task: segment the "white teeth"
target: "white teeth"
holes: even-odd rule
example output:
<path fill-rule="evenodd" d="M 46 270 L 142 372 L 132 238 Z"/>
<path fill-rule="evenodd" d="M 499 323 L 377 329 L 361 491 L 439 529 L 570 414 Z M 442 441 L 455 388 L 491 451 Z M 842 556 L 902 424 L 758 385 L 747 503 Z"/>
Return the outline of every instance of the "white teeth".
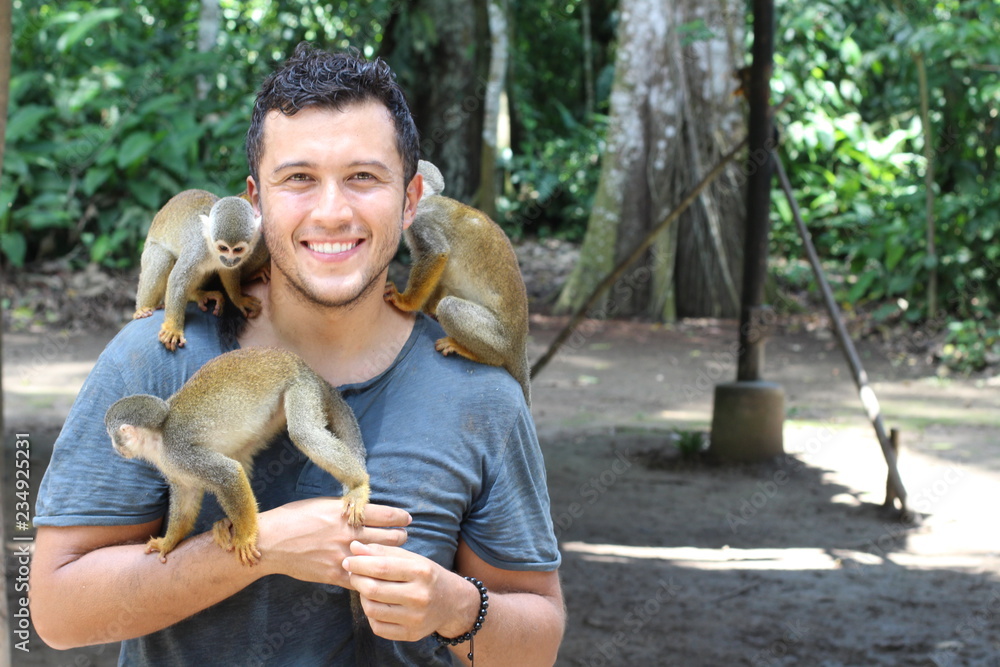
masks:
<path fill-rule="evenodd" d="M 314 251 L 323 254 L 336 254 L 348 251 L 356 246 L 359 242 L 343 243 L 330 243 L 307 243 L 307 246 Z"/>

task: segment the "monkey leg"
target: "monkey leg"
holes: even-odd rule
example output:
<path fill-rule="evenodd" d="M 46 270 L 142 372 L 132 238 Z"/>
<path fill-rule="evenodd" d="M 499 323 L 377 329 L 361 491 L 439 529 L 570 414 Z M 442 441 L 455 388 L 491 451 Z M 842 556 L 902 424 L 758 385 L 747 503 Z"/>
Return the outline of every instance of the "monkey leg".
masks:
<path fill-rule="evenodd" d="M 511 349 L 508 332 L 495 313 L 480 305 L 454 296 L 448 296 L 441 300 L 437 309 L 438 320 L 448 337 L 436 341 L 436 349 L 446 355 L 453 353 L 483 364 L 498 366 L 504 366 L 506 361 L 505 352 Z"/>
<path fill-rule="evenodd" d="M 235 551 L 242 564 L 252 565 L 259 561 L 260 554 L 256 546 L 258 534 L 257 503 L 243 466 L 235 460 L 206 446 L 192 446 L 171 455 L 169 465 L 180 470 L 183 477 L 199 480 L 205 489 L 213 493 L 232 525 L 232 535 L 223 538 L 222 530 L 217 524 L 212 530 L 217 543 L 228 551 Z"/>
<path fill-rule="evenodd" d="M 519 335 L 507 328 L 495 313 L 480 305 L 454 296 L 446 296 L 439 302 L 437 309 L 437 318 L 447 336 L 436 341 L 435 348 L 445 355 L 454 353 L 476 362 L 505 368 L 521 386 L 527 403 L 531 403 L 530 373 L 523 341 L 511 338 Z"/>
<path fill-rule="evenodd" d="M 140 260 L 141 268 L 136 300 L 136 309 L 132 319 L 138 319 L 150 316 L 155 310 L 163 304 L 168 278 L 175 261 L 174 255 L 169 251 L 155 242 L 149 241 L 145 247 Z"/>
<path fill-rule="evenodd" d="M 355 418 L 350 409 L 337 397 L 332 405 L 327 400 L 326 389 L 309 383 L 300 382 L 289 389 L 285 397 L 285 406 L 289 437 L 315 464 L 341 482 L 343 489 L 344 513 L 352 527 L 362 527 L 364 520 L 364 512 L 370 497 L 369 476 L 365 467 L 363 447 Z M 326 428 L 328 422 L 333 429 L 344 434 L 343 440 Z"/>
<path fill-rule="evenodd" d="M 222 546 L 228 550 L 235 551 L 240 561 L 245 565 L 255 565 L 259 560 L 261 555 L 257 547 L 258 530 L 257 505 L 251 486 L 242 466 L 231 459 L 226 459 L 232 466 L 226 465 L 227 480 L 216 490 L 216 495 L 232 526 L 231 538 Z M 218 543 L 220 535 L 217 525 L 212 529 Z"/>
<path fill-rule="evenodd" d="M 437 289 L 447 264 L 449 254 L 445 252 L 424 256 L 412 266 L 405 291 L 400 294 L 393 283 L 387 283 L 383 299 L 405 312 L 410 312 L 422 310 L 435 293 Z M 432 308 L 428 313 L 434 315 Z"/>
<path fill-rule="evenodd" d="M 164 320 L 158 337 L 161 343 L 170 351 L 174 351 L 179 347 L 183 347 L 186 343 L 183 333 L 185 314 L 185 308 L 189 298 L 200 286 L 205 277 L 204 272 L 192 258 L 181 258 L 174 265 L 168 277 L 165 298 L 165 311 Z"/>
<path fill-rule="evenodd" d="M 159 552 L 161 562 L 165 563 L 167 554 L 173 550 L 192 530 L 200 510 L 203 494 L 202 489 L 171 484 L 170 489 L 169 501 L 168 524 L 166 534 L 162 537 L 149 539 L 146 546 L 146 553 Z"/>

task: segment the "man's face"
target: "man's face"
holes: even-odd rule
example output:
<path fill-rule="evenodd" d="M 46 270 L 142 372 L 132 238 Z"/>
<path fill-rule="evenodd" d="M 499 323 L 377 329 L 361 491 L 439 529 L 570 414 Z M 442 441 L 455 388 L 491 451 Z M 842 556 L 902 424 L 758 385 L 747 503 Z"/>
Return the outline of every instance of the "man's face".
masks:
<path fill-rule="evenodd" d="M 411 223 L 420 192 L 419 179 L 404 184 L 403 161 L 396 147 L 393 122 L 386 107 L 376 102 L 366 102 L 335 110 L 310 107 L 288 117 L 274 110 L 265 118 L 263 152 L 258 169 L 260 184 L 248 179 L 249 194 L 263 216 L 263 231 L 272 259 L 272 273 L 278 273 L 303 299 L 327 307 L 350 306 L 377 289 L 381 295 L 387 267 L 398 247 L 402 230 Z"/>

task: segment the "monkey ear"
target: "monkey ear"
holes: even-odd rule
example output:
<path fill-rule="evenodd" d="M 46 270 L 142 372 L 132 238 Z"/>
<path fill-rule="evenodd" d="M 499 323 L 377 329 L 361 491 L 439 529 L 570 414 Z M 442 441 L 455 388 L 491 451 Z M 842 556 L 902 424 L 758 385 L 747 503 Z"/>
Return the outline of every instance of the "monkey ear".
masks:
<path fill-rule="evenodd" d="M 134 444 L 138 435 L 138 429 L 133 425 L 125 423 L 127 424 L 122 424 L 118 427 L 119 439 L 131 448 Z"/>
<path fill-rule="evenodd" d="M 214 248 L 215 240 L 212 230 L 211 217 L 204 214 L 199 214 L 199 217 L 202 223 L 202 230 L 203 236 L 206 240 L 208 249 Z"/>

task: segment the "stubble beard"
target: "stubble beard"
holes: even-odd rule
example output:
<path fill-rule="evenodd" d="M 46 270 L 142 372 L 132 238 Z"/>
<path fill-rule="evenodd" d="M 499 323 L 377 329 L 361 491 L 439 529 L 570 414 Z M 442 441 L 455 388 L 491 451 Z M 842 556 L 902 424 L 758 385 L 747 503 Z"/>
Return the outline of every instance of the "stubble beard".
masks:
<path fill-rule="evenodd" d="M 302 302 L 328 309 L 350 310 L 367 300 L 374 290 L 383 290 L 388 267 L 398 248 L 402 232 L 401 226 L 394 245 L 388 241 L 377 247 L 372 255 L 373 263 L 363 276 L 361 286 L 356 292 L 334 296 L 326 296 L 302 274 L 302 270 L 288 254 L 281 248 L 279 240 L 272 243 L 266 226 L 262 224 L 264 240 L 271 255 L 272 270 L 281 274 L 286 284 L 292 288 L 290 294 Z"/>

